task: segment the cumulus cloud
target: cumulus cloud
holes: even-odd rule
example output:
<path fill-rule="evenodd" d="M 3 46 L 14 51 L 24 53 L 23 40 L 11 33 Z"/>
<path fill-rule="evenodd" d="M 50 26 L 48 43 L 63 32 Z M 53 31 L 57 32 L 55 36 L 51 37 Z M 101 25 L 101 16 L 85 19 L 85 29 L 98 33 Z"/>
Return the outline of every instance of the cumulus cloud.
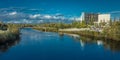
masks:
<path fill-rule="evenodd" d="M 32 20 L 22 19 L 20 20 L 13 20 L 6 22 L 9 23 L 32 23 Z"/>
<path fill-rule="evenodd" d="M 2 8 L 4 9 L 0 9 L 0 20 L 6 23 L 41 23 L 56 22 L 68 22 L 69 20 L 69 18 L 66 18 L 63 14 L 59 13 L 53 14 L 40 14 L 40 12 L 38 11 L 37 12 L 39 13 L 36 13 L 34 13 L 34 11 L 35 10 L 35 11 L 36 12 L 37 11 L 36 10 L 39 10 L 37 9 L 32 9 L 20 8 Z M 4 11 L 6 12 L 3 12 Z"/>
<path fill-rule="evenodd" d="M 30 15 L 30 18 L 36 18 L 42 16 L 40 14 L 36 14 L 34 15 Z"/>
<path fill-rule="evenodd" d="M 15 11 L 10 13 L 8 14 L 10 15 L 16 15 L 18 13 Z"/>
<path fill-rule="evenodd" d="M 68 19 L 73 20 L 76 18 L 72 17 Z"/>
<path fill-rule="evenodd" d="M 20 23 L 20 21 L 9 21 L 6 23 Z"/>
<path fill-rule="evenodd" d="M 38 20 L 38 23 L 43 23 L 45 21 L 41 20 Z"/>
<path fill-rule="evenodd" d="M 44 15 L 43 17 L 49 19 L 53 17 L 49 15 Z"/>
<path fill-rule="evenodd" d="M 59 19 L 59 17 L 53 16 L 54 19 Z"/>

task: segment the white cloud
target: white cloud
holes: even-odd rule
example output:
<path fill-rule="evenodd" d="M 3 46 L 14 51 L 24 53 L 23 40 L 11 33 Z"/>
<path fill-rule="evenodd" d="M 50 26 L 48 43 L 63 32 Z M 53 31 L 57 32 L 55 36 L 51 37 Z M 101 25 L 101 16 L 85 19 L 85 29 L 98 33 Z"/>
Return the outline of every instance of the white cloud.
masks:
<path fill-rule="evenodd" d="M 76 18 L 73 17 L 69 18 L 69 20 L 76 20 L 74 19 Z"/>
<path fill-rule="evenodd" d="M 58 17 L 54 16 L 53 17 L 54 19 L 58 19 Z"/>
<path fill-rule="evenodd" d="M 36 18 L 42 16 L 40 14 L 36 14 L 34 15 L 30 15 L 30 18 Z"/>
<path fill-rule="evenodd" d="M 18 13 L 15 11 L 10 13 L 8 14 L 10 15 L 16 15 Z"/>
<path fill-rule="evenodd" d="M 20 23 L 20 21 L 9 21 L 6 23 Z"/>
<path fill-rule="evenodd" d="M 40 23 L 45 22 L 43 20 L 39 20 L 38 23 Z"/>
<path fill-rule="evenodd" d="M 64 16 L 64 15 L 60 13 L 52 14 L 36 14 L 36 12 L 40 12 L 38 11 L 43 9 L 36 9 L 22 8 L 2 8 L 4 9 L 0 9 L 0 17 L 3 22 L 12 23 L 36 23 L 51 22 L 60 22 L 58 21 L 63 22 L 68 22 L 68 19 L 70 22 L 69 18 L 71 17 Z M 33 12 L 30 10 L 35 10 Z M 6 12 L 3 12 L 4 11 Z"/>
<path fill-rule="evenodd" d="M 108 12 L 111 13 L 120 13 L 120 11 L 111 11 L 113 12 Z"/>
<path fill-rule="evenodd" d="M 34 21 L 30 20 L 22 19 L 20 20 L 15 20 L 7 21 L 7 23 L 32 23 Z"/>
<path fill-rule="evenodd" d="M 44 18 L 49 19 L 53 17 L 49 15 L 44 15 Z"/>
<path fill-rule="evenodd" d="M 23 21 L 21 22 L 26 23 L 32 23 L 32 20 L 28 21 L 30 20 L 23 19 Z"/>

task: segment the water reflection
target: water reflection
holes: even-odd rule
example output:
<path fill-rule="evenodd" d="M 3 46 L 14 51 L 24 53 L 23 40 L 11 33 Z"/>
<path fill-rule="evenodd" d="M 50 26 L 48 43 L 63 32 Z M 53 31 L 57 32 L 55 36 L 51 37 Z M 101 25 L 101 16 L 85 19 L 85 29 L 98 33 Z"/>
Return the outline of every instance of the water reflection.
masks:
<path fill-rule="evenodd" d="M 97 45 L 100 45 L 98 46 L 103 45 L 103 41 L 99 40 L 97 40 Z"/>
<path fill-rule="evenodd" d="M 15 40 L 14 40 L 4 43 L 0 44 L 0 53 L 2 53 L 8 51 L 10 47 L 11 49 L 11 47 L 16 45 L 20 42 L 20 38 L 19 38 Z"/>
<path fill-rule="evenodd" d="M 80 44 L 83 49 L 85 45 L 84 41 L 80 40 Z"/>
<path fill-rule="evenodd" d="M 43 32 L 35 30 L 33 30 L 29 28 L 26 28 L 21 30 L 22 34 L 22 37 L 23 35 L 24 39 L 28 39 L 38 41 L 39 40 L 48 39 L 54 37 L 56 37 L 58 35 L 55 33 L 56 34 L 52 33 L 51 35 L 51 32 Z M 43 38 L 46 37 L 48 38 Z"/>
<path fill-rule="evenodd" d="M 85 45 L 90 43 L 91 44 L 95 44 L 99 46 L 103 45 L 102 46 L 106 49 L 109 49 L 114 52 L 116 52 L 120 51 L 120 41 L 108 40 L 106 40 L 102 39 L 104 40 L 100 39 L 102 40 L 97 40 L 94 38 L 90 38 L 79 36 L 78 38 L 78 36 L 67 34 L 71 36 L 76 40 L 80 41 L 81 46 L 83 49 Z"/>
<path fill-rule="evenodd" d="M 113 51 L 120 51 L 120 41 L 106 41 L 108 40 L 104 41 L 104 47 L 107 48 L 108 48 Z"/>

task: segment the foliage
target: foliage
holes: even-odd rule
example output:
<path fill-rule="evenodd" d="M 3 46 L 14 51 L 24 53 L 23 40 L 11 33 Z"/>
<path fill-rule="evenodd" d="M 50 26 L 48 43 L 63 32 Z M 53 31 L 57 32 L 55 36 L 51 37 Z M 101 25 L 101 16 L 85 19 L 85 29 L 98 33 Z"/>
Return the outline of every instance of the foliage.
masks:
<path fill-rule="evenodd" d="M 120 21 L 115 21 L 117 22 L 112 22 L 111 26 L 106 28 L 104 28 L 104 32 L 103 32 L 106 36 L 110 36 L 108 37 L 111 38 L 120 39 Z"/>
<path fill-rule="evenodd" d="M 11 40 L 16 40 L 19 36 L 19 25 L 13 24 L 3 24 L 7 26 L 7 30 L 0 30 L 0 43 L 4 43 Z"/>

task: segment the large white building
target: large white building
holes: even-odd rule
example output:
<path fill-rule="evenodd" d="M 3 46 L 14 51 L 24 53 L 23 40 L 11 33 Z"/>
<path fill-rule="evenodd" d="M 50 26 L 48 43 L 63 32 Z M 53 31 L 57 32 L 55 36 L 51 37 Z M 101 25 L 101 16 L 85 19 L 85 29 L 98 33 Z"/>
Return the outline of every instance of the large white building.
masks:
<path fill-rule="evenodd" d="M 110 21 L 110 14 L 103 14 L 91 13 L 84 13 L 84 11 L 81 15 L 80 19 L 79 17 L 80 21 L 85 21 L 86 23 L 87 24 L 92 21 L 92 22 L 97 23 L 104 23 L 102 22 L 109 23 Z"/>

